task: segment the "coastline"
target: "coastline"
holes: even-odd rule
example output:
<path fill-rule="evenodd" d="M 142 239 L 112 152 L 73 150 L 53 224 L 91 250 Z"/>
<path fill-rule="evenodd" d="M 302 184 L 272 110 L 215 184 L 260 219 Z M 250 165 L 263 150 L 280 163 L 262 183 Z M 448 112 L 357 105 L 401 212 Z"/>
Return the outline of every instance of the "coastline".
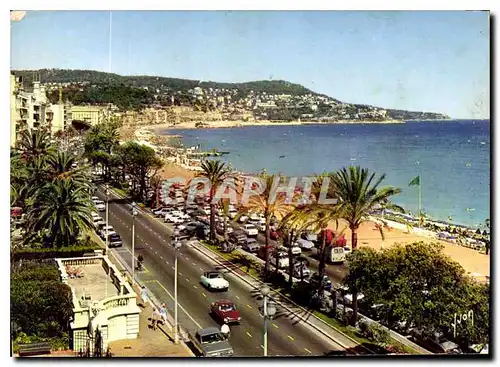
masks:
<path fill-rule="evenodd" d="M 406 121 L 398 120 L 370 121 L 348 120 L 341 120 L 332 122 L 310 121 L 286 121 L 280 122 L 267 120 L 251 121 L 251 122 L 240 120 L 229 121 L 228 119 L 224 121 L 209 121 L 203 122 L 204 127 L 198 127 L 194 126 L 200 121 L 192 122 L 183 122 L 176 124 L 155 124 L 142 127 L 155 133 L 159 130 L 168 129 L 172 130 L 183 129 L 202 129 L 225 128 L 267 126 L 290 126 L 313 125 L 324 125 L 347 124 L 404 124 Z"/>

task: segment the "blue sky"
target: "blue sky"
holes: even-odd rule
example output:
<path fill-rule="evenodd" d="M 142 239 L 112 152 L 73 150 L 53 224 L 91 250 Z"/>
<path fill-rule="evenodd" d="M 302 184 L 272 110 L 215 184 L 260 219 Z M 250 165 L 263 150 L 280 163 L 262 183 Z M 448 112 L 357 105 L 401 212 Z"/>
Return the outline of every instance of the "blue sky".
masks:
<path fill-rule="evenodd" d="M 489 21 L 487 12 L 327 12 L 311 11 L 289 12 L 172 12 L 115 11 L 113 17 L 112 72 L 124 75 L 154 75 L 229 82 L 236 82 L 267 79 L 281 79 L 301 84 L 315 91 L 352 103 L 364 103 L 382 107 L 424 111 L 442 112 L 456 118 L 489 118 Z M 59 68 L 108 70 L 109 12 L 69 11 L 37 11 L 28 13 L 21 22 L 12 23 L 11 68 L 18 69 Z"/>

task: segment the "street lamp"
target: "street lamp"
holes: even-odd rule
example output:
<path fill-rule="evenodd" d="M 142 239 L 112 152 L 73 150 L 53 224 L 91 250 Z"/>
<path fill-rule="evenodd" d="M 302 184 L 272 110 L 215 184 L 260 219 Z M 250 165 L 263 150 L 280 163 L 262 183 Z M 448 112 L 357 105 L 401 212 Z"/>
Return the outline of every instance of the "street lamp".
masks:
<path fill-rule="evenodd" d="M 173 242 L 175 258 L 174 263 L 174 343 L 177 344 L 179 343 L 178 320 L 178 306 L 177 283 L 178 275 L 177 277 L 178 250 L 181 248 L 182 244 L 178 239 L 178 237 L 175 237 Z"/>
<path fill-rule="evenodd" d="M 271 290 L 266 286 L 265 286 L 259 290 L 263 296 L 263 300 L 259 310 L 264 319 L 264 330 L 263 337 L 264 353 L 264 357 L 268 356 L 267 355 L 268 344 L 267 337 L 267 328 L 268 320 L 272 319 L 276 312 L 276 306 L 274 301 L 268 300 L 268 296 Z"/>
<path fill-rule="evenodd" d="M 135 284 L 135 219 L 138 214 L 137 205 L 134 201 L 131 206 L 132 208 L 132 286 L 136 285 Z"/>
<path fill-rule="evenodd" d="M 106 224 L 106 232 L 105 237 L 106 235 L 105 244 L 105 252 L 106 256 L 110 256 L 108 255 L 109 247 L 109 230 L 108 226 L 109 222 L 109 203 L 108 205 L 109 198 L 108 200 L 109 194 L 109 185 L 110 184 L 106 183 L 105 188 L 105 214 L 106 220 L 105 218 Z M 108 285 L 107 287 L 108 282 L 106 280 L 105 290 L 105 294 L 107 298 L 108 292 Z M 107 273 L 107 276 L 109 276 L 109 273 Z"/>

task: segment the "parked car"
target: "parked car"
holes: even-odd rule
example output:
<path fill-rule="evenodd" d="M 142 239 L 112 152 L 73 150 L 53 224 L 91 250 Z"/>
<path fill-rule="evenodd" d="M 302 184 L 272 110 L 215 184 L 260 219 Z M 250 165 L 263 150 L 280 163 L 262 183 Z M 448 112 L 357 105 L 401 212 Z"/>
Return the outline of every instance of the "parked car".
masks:
<path fill-rule="evenodd" d="M 243 229 L 247 236 L 256 236 L 258 235 L 258 231 L 256 227 L 252 224 L 245 224 L 242 229 Z"/>
<path fill-rule="evenodd" d="M 238 213 L 236 210 L 229 210 L 228 215 L 230 219 L 234 219 Z"/>
<path fill-rule="evenodd" d="M 235 323 L 239 323 L 241 320 L 241 316 L 240 312 L 232 301 L 226 299 L 222 299 L 216 301 L 211 304 L 211 312 L 217 320 L 226 324 Z"/>
<path fill-rule="evenodd" d="M 301 233 L 301 238 L 308 241 L 314 242 L 318 240 L 318 236 L 317 234 L 312 232 L 313 231 L 305 231 Z"/>
<path fill-rule="evenodd" d="M 235 231 L 230 234 L 229 235 L 229 241 L 235 244 L 243 246 L 245 244 L 246 244 L 247 238 L 246 234 L 243 231 L 239 230 L 237 231 Z"/>
<path fill-rule="evenodd" d="M 211 290 L 227 291 L 229 287 L 229 282 L 223 277 L 222 273 L 215 271 L 211 271 L 209 272 L 205 272 L 201 277 L 201 284 L 209 290 L 213 291 Z"/>
<path fill-rule="evenodd" d="M 104 202 L 105 201 L 100 200 L 96 200 L 98 201 L 95 201 L 95 205 L 98 211 L 104 211 L 106 210 L 106 206 Z"/>
<path fill-rule="evenodd" d="M 216 229 L 217 233 L 222 234 L 220 235 L 224 234 L 224 223 L 221 221 L 216 224 Z M 228 224 L 230 223 L 227 223 L 226 228 L 227 233 L 229 234 L 233 232 L 235 230 Z"/>
<path fill-rule="evenodd" d="M 104 225 L 99 232 L 99 236 L 104 240 L 106 237 L 106 233 L 110 234 L 115 233 L 115 232 L 114 228 L 110 225 L 106 226 L 107 225 Z"/>
<path fill-rule="evenodd" d="M 325 274 L 321 280 L 318 273 L 314 273 L 309 280 L 312 285 L 317 286 L 321 282 L 322 285 L 325 290 L 330 291 L 331 291 L 332 287 L 332 283 L 330 279 L 329 279 Z"/>
<path fill-rule="evenodd" d="M 286 252 L 278 251 L 277 253 L 273 253 L 269 255 L 269 261 L 272 266 L 276 266 L 277 261 L 276 260 L 276 255 L 278 259 L 278 269 L 288 268 L 289 264 L 289 258 L 287 253 Z"/>
<path fill-rule="evenodd" d="M 261 232 L 265 232 L 266 230 L 265 222 L 264 224 L 261 223 L 256 226 L 260 233 Z"/>
<path fill-rule="evenodd" d="M 259 251 L 260 247 L 260 245 L 255 238 L 247 238 L 247 239 L 246 243 L 241 247 L 246 251 L 247 251 L 251 253 L 256 253 Z"/>
<path fill-rule="evenodd" d="M 100 201 L 99 197 L 95 196 L 91 196 L 93 197 L 91 198 L 94 203 L 97 201 Z"/>
<path fill-rule="evenodd" d="M 314 247 L 314 243 L 308 240 L 300 238 L 300 239 L 297 240 L 295 244 L 299 247 L 304 250 L 310 250 Z"/>
<path fill-rule="evenodd" d="M 112 248 L 113 247 L 121 247 L 123 244 L 121 237 L 120 238 L 119 234 L 113 232 L 113 233 L 110 234 L 108 238 L 108 247 Z"/>
<path fill-rule="evenodd" d="M 248 216 L 244 215 L 243 215 L 239 217 L 238 222 L 242 223 L 246 223 L 248 220 Z"/>
<path fill-rule="evenodd" d="M 308 279 L 311 274 L 311 272 L 309 268 L 303 263 L 295 263 L 293 269 L 293 276 L 300 279 Z"/>
<path fill-rule="evenodd" d="M 201 329 L 194 335 L 196 336 L 190 338 L 195 346 L 203 356 L 208 357 L 228 357 L 233 355 L 234 353 L 233 349 L 229 343 L 222 334 L 218 328 L 214 327 L 206 327 L 208 328 Z"/>

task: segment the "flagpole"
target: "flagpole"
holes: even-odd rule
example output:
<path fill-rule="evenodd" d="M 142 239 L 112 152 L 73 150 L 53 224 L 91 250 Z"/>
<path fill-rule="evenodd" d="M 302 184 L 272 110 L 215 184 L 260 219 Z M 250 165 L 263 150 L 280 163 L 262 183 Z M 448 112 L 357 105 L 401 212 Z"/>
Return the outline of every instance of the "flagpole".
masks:
<path fill-rule="evenodd" d="M 421 189 L 422 183 L 421 174 L 420 176 L 419 174 L 418 196 L 419 194 L 418 200 L 419 204 L 419 224 L 422 225 L 422 212 L 421 210 L 422 206 Z"/>

